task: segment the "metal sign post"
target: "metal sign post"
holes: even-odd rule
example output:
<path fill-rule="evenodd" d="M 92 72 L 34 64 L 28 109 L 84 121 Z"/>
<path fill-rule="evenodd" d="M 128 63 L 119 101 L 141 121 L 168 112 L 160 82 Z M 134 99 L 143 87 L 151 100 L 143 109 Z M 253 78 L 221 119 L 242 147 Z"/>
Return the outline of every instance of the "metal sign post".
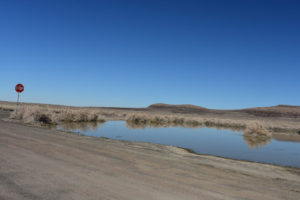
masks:
<path fill-rule="evenodd" d="M 23 85 L 19 83 L 19 85 L 18 83 L 15 87 L 15 89 L 18 94 L 17 102 L 16 107 L 16 117 L 18 112 L 18 108 L 20 97 L 20 93 L 24 91 L 24 86 Z"/>
<path fill-rule="evenodd" d="M 16 116 L 18 112 L 18 110 L 19 98 L 20 94 L 19 92 L 18 95 L 16 107 Z"/>

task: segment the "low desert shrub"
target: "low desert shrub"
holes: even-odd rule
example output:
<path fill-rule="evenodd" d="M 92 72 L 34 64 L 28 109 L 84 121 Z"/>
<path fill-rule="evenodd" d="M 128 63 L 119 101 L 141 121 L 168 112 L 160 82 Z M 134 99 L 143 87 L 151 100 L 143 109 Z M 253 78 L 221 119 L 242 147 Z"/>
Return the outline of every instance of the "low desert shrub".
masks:
<path fill-rule="evenodd" d="M 272 134 L 269 130 L 264 127 L 262 123 L 258 122 L 252 122 L 248 124 L 244 132 L 245 135 L 259 137 L 259 136 L 264 137 L 271 137 L 272 135 Z"/>

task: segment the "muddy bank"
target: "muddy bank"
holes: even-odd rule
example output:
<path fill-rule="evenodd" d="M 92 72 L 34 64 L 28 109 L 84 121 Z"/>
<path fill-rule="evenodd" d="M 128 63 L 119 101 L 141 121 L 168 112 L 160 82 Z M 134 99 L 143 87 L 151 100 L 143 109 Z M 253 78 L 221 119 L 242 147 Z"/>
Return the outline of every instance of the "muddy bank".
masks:
<path fill-rule="evenodd" d="M 0 199 L 267 199 L 295 199 L 299 200 L 300 188 L 300 169 L 289 168 L 249 162 L 238 161 L 210 156 L 196 155 L 179 148 L 153 144 L 128 142 L 82 136 L 52 130 L 26 126 L 9 122 L 0 121 Z"/>

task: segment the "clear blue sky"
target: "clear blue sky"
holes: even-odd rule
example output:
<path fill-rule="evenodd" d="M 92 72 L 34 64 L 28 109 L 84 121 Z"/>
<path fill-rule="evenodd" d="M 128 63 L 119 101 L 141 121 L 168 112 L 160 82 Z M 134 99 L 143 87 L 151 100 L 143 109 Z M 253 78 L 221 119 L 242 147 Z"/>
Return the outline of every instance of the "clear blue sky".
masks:
<path fill-rule="evenodd" d="M 160 102 L 175 104 L 194 104 L 211 108 L 237 108 L 283 104 L 300 105 L 300 1 L 278 0 L 263 0 L 235 1 L 223 0 L 215 1 L 169 0 L 117 1 L 35 0 L 0 0 L 0 100 L 16 101 L 15 85 L 20 82 L 24 84 L 25 90 L 21 99 L 26 102 L 34 102 L 71 105 L 141 107 Z"/>

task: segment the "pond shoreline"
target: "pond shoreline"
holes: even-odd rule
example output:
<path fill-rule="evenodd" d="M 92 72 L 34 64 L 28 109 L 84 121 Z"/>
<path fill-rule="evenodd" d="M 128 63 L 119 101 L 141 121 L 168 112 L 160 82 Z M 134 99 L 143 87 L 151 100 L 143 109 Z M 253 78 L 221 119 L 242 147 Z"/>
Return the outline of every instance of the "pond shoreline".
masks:
<path fill-rule="evenodd" d="M 35 123 L 39 122 L 52 123 L 58 123 L 62 121 L 71 122 L 120 120 L 124 120 L 147 124 L 174 124 L 186 126 L 204 126 L 237 129 L 246 129 L 256 123 L 265 129 L 273 133 L 281 133 L 295 135 L 300 135 L 300 106 L 295 106 L 281 105 L 277 106 L 252 108 L 233 110 L 223 110 L 209 109 L 197 106 L 189 105 L 180 105 L 154 104 L 145 108 L 130 108 L 96 107 L 78 107 L 44 104 L 22 103 L 20 107 L 21 113 L 16 117 L 26 123 Z M 13 111 L 16 103 L 0 101 L 0 109 Z"/>
<path fill-rule="evenodd" d="M 6 119 L 2 119 L 2 121 L 19 124 L 21 125 L 30 127 L 35 128 L 39 128 L 48 130 L 49 129 L 68 134 L 72 134 L 77 135 L 81 137 L 93 138 L 97 138 L 115 141 L 121 141 L 131 142 L 127 140 L 113 139 L 106 137 L 100 137 L 88 136 L 83 134 L 78 131 L 57 129 L 56 126 L 58 125 L 52 125 L 30 124 L 24 124 L 23 122 L 16 120 Z M 192 149 L 178 146 L 160 144 L 148 142 L 132 142 L 135 143 L 141 143 L 159 145 L 168 146 L 181 149 L 189 153 L 197 155 L 206 156 L 210 156 L 229 160 L 245 162 L 246 162 L 269 165 L 281 167 L 294 169 L 299 170 L 299 174 L 300 172 L 300 167 L 288 166 L 281 165 L 273 163 L 273 164 L 263 162 L 253 161 L 242 159 L 238 159 L 221 156 L 209 154 L 202 153 L 198 153 L 193 150 Z M 276 133 L 278 134 L 273 134 L 272 138 L 279 141 L 298 142 L 300 142 L 300 136 L 296 135 L 292 135 L 288 133 Z M 123 122 L 125 120 L 115 119 L 113 120 L 108 120 L 111 121 L 119 121 Z M 215 127 L 205 127 L 207 128 L 217 128 Z M 200 128 L 198 127 L 191 127 L 194 128 Z M 86 123 L 90 123 L 88 122 L 83 122 Z M 100 122 L 103 123 L 107 123 L 105 122 Z M 229 129 L 227 128 L 222 128 L 225 129 Z M 235 128 L 234 131 L 236 131 Z M 168 127 L 163 127 L 166 128 Z"/>
<path fill-rule="evenodd" d="M 300 143 L 286 143 L 281 140 L 277 140 L 273 138 L 265 137 L 254 137 L 243 134 L 241 131 L 232 131 L 228 129 L 218 129 L 210 127 L 190 127 L 190 128 L 178 126 L 173 127 L 163 126 L 140 126 L 136 125 L 132 128 L 131 124 L 122 120 L 120 121 L 108 121 L 104 123 L 67 123 L 57 126 L 57 130 L 69 131 L 81 135 L 97 138 L 101 137 L 108 138 L 115 140 L 119 140 L 137 142 L 146 142 L 157 144 L 168 145 L 186 149 L 190 152 L 202 155 L 208 155 L 221 157 L 223 158 L 253 162 L 274 164 L 280 166 L 287 166 L 300 168 L 300 162 L 297 162 L 297 155 L 300 150 Z M 291 138 L 280 138 L 287 140 L 294 139 L 295 137 Z M 222 140 L 222 142 L 217 142 L 218 140 Z M 281 149 L 279 153 L 277 149 Z"/>

